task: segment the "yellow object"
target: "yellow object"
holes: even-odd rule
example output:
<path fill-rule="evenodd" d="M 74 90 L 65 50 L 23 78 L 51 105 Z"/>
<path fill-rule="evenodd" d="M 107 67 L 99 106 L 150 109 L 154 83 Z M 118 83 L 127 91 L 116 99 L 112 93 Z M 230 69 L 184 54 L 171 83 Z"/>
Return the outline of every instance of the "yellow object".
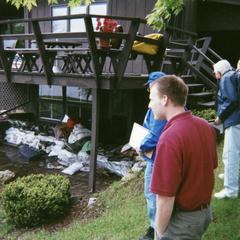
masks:
<path fill-rule="evenodd" d="M 157 54 L 157 53 L 159 46 L 139 41 L 134 41 L 134 43 L 132 47 L 132 50 L 143 54 L 153 55 Z M 158 40 L 160 40 L 163 36 L 162 34 L 156 33 L 152 33 L 154 34 L 149 34 L 144 36 L 144 37 L 153 39 Z"/>

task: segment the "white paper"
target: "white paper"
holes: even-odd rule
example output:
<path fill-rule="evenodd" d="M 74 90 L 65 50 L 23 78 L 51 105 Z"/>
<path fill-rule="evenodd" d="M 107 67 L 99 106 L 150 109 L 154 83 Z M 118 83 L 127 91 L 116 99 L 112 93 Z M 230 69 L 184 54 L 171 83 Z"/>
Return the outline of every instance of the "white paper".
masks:
<path fill-rule="evenodd" d="M 133 126 L 129 142 L 129 145 L 135 149 L 139 149 L 142 141 L 149 133 L 149 130 L 140 125 L 136 123 L 134 123 Z"/>

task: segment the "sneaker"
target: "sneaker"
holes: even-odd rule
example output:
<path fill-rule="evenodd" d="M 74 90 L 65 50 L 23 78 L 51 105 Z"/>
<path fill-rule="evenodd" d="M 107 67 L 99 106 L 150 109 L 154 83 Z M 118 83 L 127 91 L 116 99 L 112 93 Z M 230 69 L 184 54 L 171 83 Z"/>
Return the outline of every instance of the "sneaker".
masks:
<path fill-rule="evenodd" d="M 228 194 L 227 195 L 226 189 L 224 189 L 219 192 L 214 194 L 214 197 L 218 199 L 231 198 L 237 198 L 238 196 L 238 194 L 230 194 L 232 195 Z"/>
<path fill-rule="evenodd" d="M 218 176 L 219 179 L 224 180 L 224 173 L 220 173 Z"/>
<path fill-rule="evenodd" d="M 139 240 L 154 240 L 154 229 L 151 227 L 150 226 L 147 230 L 145 235 L 140 237 Z"/>

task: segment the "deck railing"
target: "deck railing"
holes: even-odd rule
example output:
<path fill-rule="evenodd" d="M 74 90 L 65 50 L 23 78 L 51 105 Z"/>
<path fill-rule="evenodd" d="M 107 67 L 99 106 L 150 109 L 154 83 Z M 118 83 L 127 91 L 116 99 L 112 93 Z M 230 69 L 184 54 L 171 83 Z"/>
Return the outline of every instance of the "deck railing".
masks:
<path fill-rule="evenodd" d="M 127 17 L 115 16 L 95 15 L 81 14 L 77 15 L 52 17 L 29 19 L 8 20 L 0 21 L 0 26 L 22 22 L 30 28 L 33 32 L 22 34 L 0 34 L 0 72 L 5 73 L 5 79 L 9 82 L 16 80 L 16 76 L 24 75 L 21 81 L 27 83 L 34 76 L 44 76 L 48 85 L 57 84 L 60 82 L 53 82 L 54 77 L 66 75 L 71 79 L 75 77 L 95 79 L 94 84 L 96 88 L 100 87 L 100 79 L 106 77 L 114 77 L 117 85 L 124 76 L 131 52 L 134 40 L 142 41 L 146 43 L 156 45 L 161 49 L 163 41 L 156 40 L 137 35 L 141 24 L 146 24 L 145 19 Z M 66 20 L 69 19 L 84 19 L 86 32 L 72 32 L 60 33 L 44 32 L 42 26 L 57 20 Z M 117 20 L 123 27 L 124 32 L 103 32 L 94 30 L 94 22 L 97 18 L 107 18 Z M 114 48 L 110 44 L 109 48 L 103 48 L 99 45 L 100 39 L 113 39 L 121 42 L 120 47 Z M 8 48 L 4 47 L 4 41 L 13 40 L 24 43 L 22 47 L 18 47 L 18 43 L 14 48 Z M 147 69 L 150 71 L 160 69 L 160 65 L 151 69 Z M 163 49 L 158 59 L 163 58 Z M 91 80 L 87 87 L 93 87 Z M 26 75 L 32 77 L 26 79 Z"/>

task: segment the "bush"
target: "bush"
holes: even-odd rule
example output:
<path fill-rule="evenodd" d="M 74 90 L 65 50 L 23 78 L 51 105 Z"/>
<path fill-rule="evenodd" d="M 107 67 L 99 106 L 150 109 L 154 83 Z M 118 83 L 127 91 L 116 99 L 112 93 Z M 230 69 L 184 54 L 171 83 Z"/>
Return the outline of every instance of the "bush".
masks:
<path fill-rule="evenodd" d="M 206 119 L 208 121 L 214 120 L 216 117 L 216 111 L 214 109 L 210 109 L 198 110 L 194 109 L 192 110 L 191 110 L 193 115 Z"/>
<path fill-rule="evenodd" d="M 26 177 L 22 177 L 11 183 L 7 185 L 2 194 L 2 200 L 3 206 L 7 216 L 8 221 L 11 222 L 17 226 L 27 227 L 31 227 L 39 225 L 50 221 L 57 217 L 61 216 L 68 210 L 70 203 L 70 183 L 67 177 L 62 176 L 58 175 L 47 175 L 39 174 L 35 175 L 33 174 Z"/>

